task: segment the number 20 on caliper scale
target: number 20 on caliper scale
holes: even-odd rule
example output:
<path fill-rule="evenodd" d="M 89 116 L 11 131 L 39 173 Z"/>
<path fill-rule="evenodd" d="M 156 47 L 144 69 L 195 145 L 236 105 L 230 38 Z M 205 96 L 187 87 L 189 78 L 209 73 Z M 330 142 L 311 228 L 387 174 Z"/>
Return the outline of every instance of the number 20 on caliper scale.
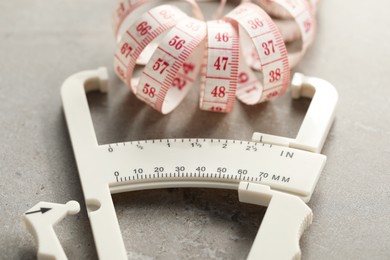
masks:
<path fill-rule="evenodd" d="M 303 231 L 312 221 L 312 210 L 304 203 L 309 201 L 326 160 L 326 156 L 319 154 L 333 120 L 338 97 L 335 88 L 326 81 L 298 74 L 294 76 L 291 90 L 293 98 L 306 97 L 313 99 L 295 139 L 259 133 L 254 133 L 251 141 L 212 139 L 176 139 L 148 140 L 102 145 L 98 145 L 85 92 L 96 90 L 106 92 L 108 88 L 106 70 L 102 68 L 97 70 L 81 72 L 68 78 L 62 86 L 62 94 L 64 109 L 78 168 L 90 222 L 99 258 L 104 259 L 128 259 L 112 199 L 111 194 L 129 191 L 175 187 L 199 187 L 233 189 L 238 190 L 239 201 L 268 207 L 247 259 L 290 259 L 300 256 L 299 239 Z M 56 249 L 52 248 L 46 255 L 58 255 L 62 249 L 58 245 Z M 45 241 L 44 235 L 37 232 L 38 240 Z"/>

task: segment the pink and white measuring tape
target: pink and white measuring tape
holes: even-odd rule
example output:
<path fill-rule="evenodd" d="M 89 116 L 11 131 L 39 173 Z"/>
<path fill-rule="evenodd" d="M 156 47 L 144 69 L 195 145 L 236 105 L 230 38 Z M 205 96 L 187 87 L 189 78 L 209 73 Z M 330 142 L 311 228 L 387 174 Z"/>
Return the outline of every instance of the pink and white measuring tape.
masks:
<path fill-rule="evenodd" d="M 238 78 L 239 62 L 239 41 L 237 31 L 232 24 L 229 23 L 222 20 L 212 21 L 207 22 L 207 31 L 206 50 L 202 66 L 201 79 L 201 86 L 200 109 L 222 112 L 230 112 L 232 109 L 235 101 L 235 97 Z"/>
<path fill-rule="evenodd" d="M 204 22 L 202 13 L 194 0 L 187 0 L 192 6 L 192 17 L 172 5 L 153 6 L 157 1 L 145 0 L 120 0 L 114 14 L 114 29 L 118 41 L 114 61 L 115 72 L 131 89 L 137 97 L 163 114 L 169 113 L 177 107 L 197 80 L 200 70 L 200 109 L 219 112 L 231 112 L 236 98 L 247 104 L 256 104 L 283 94 L 289 85 L 291 67 L 296 65 L 314 39 L 316 27 L 314 12 L 316 1 L 298 0 L 258 0 L 257 4 L 244 1 L 232 11 L 219 20 Z M 301 47 L 297 50 L 289 50 L 285 44 L 297 40 L 301 42 Z M 136 64 L 145 65 L 139 78 L 133 76 Z M 226 0 L 222 0 L 217 13 L 221 13 Z M 269 15 L 280 20 L 276 24 Z"/>

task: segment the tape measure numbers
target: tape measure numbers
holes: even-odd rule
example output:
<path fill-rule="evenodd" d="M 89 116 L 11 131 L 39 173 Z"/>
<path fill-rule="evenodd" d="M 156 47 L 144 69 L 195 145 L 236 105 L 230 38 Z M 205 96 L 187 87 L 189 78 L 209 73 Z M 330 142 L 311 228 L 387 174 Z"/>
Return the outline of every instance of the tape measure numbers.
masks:
<path fill-rule="evenodd" d="M 301 34 L 302 46 L 301 51 L 288 55 L 282 35 L 276 25 L 265 11 L 255 4 L 245 1 L 220 20 L 205 22 L 189 17 L 177 8 L 167 5 L 155 7 L 143 13 L 120 38 L 114 60 L 115 72 L 132 90 L 137 97 L 163 114 L 171 112 L 184 98 L 193 84 L 201 67 L 200 109 L 218 112 L 231 112 L 236 97 L 246 104 L 254 104 L 266 101 L 282 94 L 286 91 L 290 78 L 289 60 L 293 66 L 299 61 L 312 41 L 314 35 L 315 21 L 311 7 L 306 0 L 276 0 L 258 2 L 271 13 L 279 14 L 273 10 L 284 10 L 283 18 L 293 18 Z M 114 27 L 117 35 L 126 24 L 122 22 L 149 1 L 137 1 L 125 4 L 120 0 L 114 19 Z M 136 63 L 146 64 L 139 80 L 133 78 L 133 71 Z M 193 7 L 193 13 L 200 17 L 200 9 L 194 1 L 188 1 Z M 148 57 L 140 57 L 143 50 L 151 52 Z M 223 9 L 224 2 L 220 5 Z"/>
<path fill-rule="evenodd" d="M 230 112 L 232 109 L 234 104 L 238 77 L 239 55 L 239 41 L 237 32 L 233 25 L 222 20 L 212 21 L 207 22 L 207 27 L 206 50 L 202 66 L 201 81 L 200 109 L 222 112 Z"/>
<path fill-rule="evenodd" d="M 285 31 L 285 35 L 293 35 L 291 36 L 286 36 L 285 39 L 288 43 L 296 40 L 300 40 L 301 46 L 299 50 L 294 52 L 289 52 L 289 63 L 291 67 L 295 67 L 302 58 L 305 53 L 307 49 L 312 43 L 314 39 L 316 32 L 316 20 L 314 15 L 314 11 L 312 5 L 306 0 L 301 1 L 297 0 L 292 1 L 290 0 L 258 0 L 260 6 L 264 8 L 271 15 L 275 17 L 284 19 L 293 23 L 298 27 L 298 31 L 294 33 L 287 34 L 286 30 L 282 30 L 282 32 Z"/>
<path fill-rule="evenodd" d="M 146 65 L 137 88 L 137 92 L 138 98 L 164 114 L 171 112 L 182 100 L 190 89 L 191 85 L 195 82 L 195 78 L 200 70 L 200 61 L 202 57 L 203 49 L 203 44 L 201 44 L 205 36 L 205 23 L 192 18 L 188 18 L 180 22 L 167 33 L 160 43 L 157 49 L 153 54 L 149 63 Z"/>
<path fill-rule="evenodd" d="M 154 40 L 164 32 L 178 23 L 183 19 L 188 17 L 187 15 L 175 7 L 168 5 L 163 5 L 154 8 L 147 12 L 137 19 L 121 38 L 121 40 L 118 44 L 114 59 L 114 67 L 118 76 L 129 86 L 136 95 L 137 89 L 135 85 L 133 87 L 131 80 L 133 76 L 133 71 L 137 60 L 145 48 Z"/>
<path fill-rule="evenodd" d="M 227 19 L 235 21 L 240 25 L 239 29 L 240 35 L 243 39 L 244 44 L 243 51 L 247 46 L 254 47 L 259 58 L 257 69 L 261 70 L 262 80 L 260 80 L 244 61 L 244 59 L 241 59 L 240 66 L 240 75 L 246 75 L 246 81 L 239 81 L 237 96 L 243 102 L 249 104 L 254 104 L 262 102 L 284 93 L 290 81 L 290 75 L 286 49 L 280 33 L 271 19 L 260 7 L 251 3 L 246 3 L 241 5 L 227 15 Z"/>

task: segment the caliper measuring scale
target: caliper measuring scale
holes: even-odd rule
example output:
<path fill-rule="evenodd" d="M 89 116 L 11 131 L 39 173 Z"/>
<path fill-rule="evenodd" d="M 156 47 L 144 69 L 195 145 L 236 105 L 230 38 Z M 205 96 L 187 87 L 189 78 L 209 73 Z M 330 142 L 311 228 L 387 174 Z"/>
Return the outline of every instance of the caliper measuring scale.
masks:
<path fill-rule="evenodd" d="M 96 90 L 108 92 L 107 69 L 101 68 L 96 70 L 80 72 L 68 78 L 62 86 L 62 97 L 65 114 L 75 155 L 88 213 L 99 258 L 104 259 L 128 259 L 124 245 L 111 194 L 129 191 L 176 187 L 198 187 L 232 189 L 238 190 L 239 201 L 268 207 L 247 259 L 290 259 L 300 256 L 299 239 L 305 228 L 312 222 L 312 211 L 304 202 L 309 201 L 326 161 L 326 156 L 319 154 L 333 121 L 338 97 L 336 90 L 332 85 L 321 79 L 295 74 L 292 84 L 292 98 L 305 97 L 312 97 L 312 101 L 296 138 L 294 139 L 258 133 L 254 133 L 252 141 L 212 139 L 166 139 L 135 141 L 102 145 L 98 145 L 85 92 Z"/>

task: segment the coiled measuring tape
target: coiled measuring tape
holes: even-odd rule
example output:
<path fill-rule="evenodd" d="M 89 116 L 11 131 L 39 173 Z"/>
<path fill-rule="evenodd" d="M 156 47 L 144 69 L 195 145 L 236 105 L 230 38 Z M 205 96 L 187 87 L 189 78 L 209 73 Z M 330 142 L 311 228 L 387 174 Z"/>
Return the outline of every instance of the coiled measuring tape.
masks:
<path fill-rule="evenodd" d="M 201 187 L 238 189 L 240 201 L 269 207 L 247 259 L 271 258 L 288 259 L 300 256 L 299 237 L 307 226 L 311 223 L 312 213 L 303 201 L 307 202 L 310 198 L 326 160 L 325 156 L 319 154 L 334 117 L 338 94 L 331 85 L 323 80 L 296 75 L 293 81 L 292 97 L 314 97 L 297 137 L 293 139 L 257 133 L 253 135 L 252 141 L 209 139 L 173 139 L 136 141 L 98 146 L 96 139 L 85 93 L 94 90 L 107 91 L 107 75 L 104 69 L 79 73 L 70 77 L 62 86 L 62 95 L 66 117 L 78 166 L 81 181 L 98 254 L 101 259 L 127 259 L 126 253 L 110 193 L 147 189 L 174 187 Z M 228 113 L 232 109 L 235 95 L 242 101 L 249 104 L 255 104 L 282 94 L 286 88 L 290 75 L 288 62 L 294 65 L 302 56 L 313 39 L 315 24 L 313 13 L 306 2 L 295 0 L 260 1 L 272 15 L 284 18 L 294 18 L 301 34 L 302 48 L 294 55 L 288 53 L 282 39 L 288 42 L 294 40 L 298 36 L 280 33 L 266 13 L 255 4 L 244 3 L 226 15 L 224 19 L 205 23 L 190 17 L 175 7 L 168 5 L 157 6 L 142 14 L 119 39 L 115 60 L 116 72 L 131 88 L 138 97 L 162 113 L 168 113 L 180 103 L 201 69 L 201 109 Z M 67 259 L 51 226 L 66 215 L 78 213 L 78 203 L 70 202 L 65 205 L 41 202 L 25 213 L 24 217 L 29 229 L 40 243 L 38 253 L 41 259 Z M 148 1 L 137 1 L 130 5 L 130 0 L 122 3 L 115 31 L 120 32 L 120 26 L 127 17 Z M 146 65 L 140 80 L 134 80 L 132 73 L 137 62 Z M 239 45 L 253 44 L 252 52 L 243 52 Z M 287 10 L 282 13 L 268 6 L 274 3 Z M 149 47 L 154 53 L 142 58 L 142 52 Z M 193 13 L 200 16 L 195 5 Z M 234 161 L 243 154 L 244 160 Z M 208 160 L 210 154 L 214 154 L 213 161 Z M 149 158 L 160 158 L 152 163 Z"/>
<path fill-rule="evenodd" d="M 261 0 L 256 4 L 244 1 L 236 8 L 219 20 L 204 22 L 199 8 L 195 2 L 187 0 L 192 6 L 194 19 L 172 5 L 165 5 L 154 7 L 143 12 L 145 6 L 153 1 L 140 0 L 142 1 L 119 1 L 119 6 L 114 15 L 114 30 L 119 40 L 114 60 L 114 66 L 117 74 L 137 97 L 163 114 L 169 113 L 178 106 L 195 82 L 201 69 L 200 109 L 219 112 L 231 112 L 236 98 L 249 105 L 260 103 L 281 95 L 285 92 L 290 80 L 290 68 L 298 63 L 313 40 L 316 26 L 312 5 L 306 0 Z M 288 54 L 285 43 L 301 38 L 301 47 L 297 51 Z M 292 30 L 282 26 L 278 27 L 266 12 L 276 17 L 288 20 L 287 24 L 295 24 Z M 139 78 L 134 78 L 134 70 L 137 63 L 145 66 Z M 131 16 L 132 22 L 124 23 Z"/>

